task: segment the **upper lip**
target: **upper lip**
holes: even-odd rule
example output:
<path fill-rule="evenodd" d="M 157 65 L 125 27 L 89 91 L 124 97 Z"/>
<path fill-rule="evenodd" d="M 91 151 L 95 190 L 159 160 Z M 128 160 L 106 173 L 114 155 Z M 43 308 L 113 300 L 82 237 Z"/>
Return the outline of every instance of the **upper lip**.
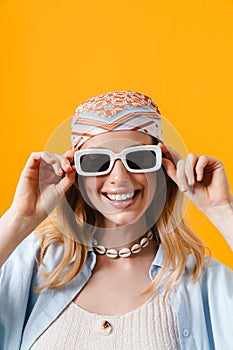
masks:
<path fill-rule="evenodd" d="M 123 194 L 128 194 L 135 193 L 136 189 L 130 189 L 132 190 L 126 189 L 122 190 L 124 189 L 120 190 L 107 190 L 101 191 L 103 195 L 104 194 L 116 195 L 118 194 L 122 195 Z"/>
<path fill-rule="evenodd" d="M 111 200 L 128 200 L 126 201 L 133 199 L 137 193 L 138 194 L 141 191 L 139 190 L 135 190 L 130 192 L 129 191 L 125 192 L 121 191 L 114 191 L 102 192 L 102 194 L 105 198 L 106 197 Z"/>

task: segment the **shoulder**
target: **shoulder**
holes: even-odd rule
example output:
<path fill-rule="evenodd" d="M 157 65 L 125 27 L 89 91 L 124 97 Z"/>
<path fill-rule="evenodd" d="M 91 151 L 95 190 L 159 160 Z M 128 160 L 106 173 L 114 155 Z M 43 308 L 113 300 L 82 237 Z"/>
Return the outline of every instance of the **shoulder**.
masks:
<path fill-rule="evenodd" d="M 36 263 L 38 256 L 39 256 L 41 247 L 39 234 L 36 232 L 32 232 L 29 236 L 24 239 L 9 257 L 5 263 L 0 271 L 10 268 L 13 266 L 24 269 L 28 269 L 29 268 Z M 50 244 L 46 252 L 44 259 L 44 263 L 49 269 L 55 267 L 60 260 L 64 252 L 63 247 L 56 244 Z"/>
<path fill-rule="evenodd" d="M 1 288 L 6 290 L 11 289 L 15 285 L 21 286 L 23 284 L 29 285 L 35 267 L 38 253 L 40 245 L 37 235 L 33 232 L 26 238 L 19 245 L 8 258 L 1 268 L 0 271 L 0 280 Z"/>
<path fill-rule="evenodd" d="M 200 286 L 202 290 L 209 294 L 213 295 L 217 292 L 219 293 L 229 294 L 233 297 L 233 270 L 227 266 L 215 259 L 209 256 L 205 256 L 202 272 L 198 281 L 197 282 Z M 187 261 L 186 268 L 186 272 L 185 274 L 190 276 L 190 272 L 194 269 L 195 265 L 195 259 L 193 255 L 190 255 Z"/>
<path fill-rule="evenodd" d="M 195 257 L 191 254 L 187 261 L 186 268 L 182 279 L 176 288 L 170 293 L 169 300 L 177 313 L 178 317 L 179 329 L 184 331 L 189 330 L 188 334 L 192 334 L 198 349 L 202 349 L 204 344 L 206 344 L 205 348 L 213 348 L 220 349 L 224 348 L 231 349 L 233 341 L 232 327 L 233 321 L 233 314 L 231 311 L 233 308 L 233 272 L 231 269 L 215 259 L 206 256 L 203 266 L 202 272 L 198 280 L 194 282 L 191 273 L 195 267 Z M 183 336 L 181 331 L 181 341 L 185 344 L 190 337 Z M 194 347 L 193 343 L 190 348 Z"/>
<path fill-rule="evenodd" d="M 25 267 L 34 260 L 37 254 L 39 247 L 40 246 L 38 237 L 35 232 L 32 232 L 29 236 L 24 239 L 19 245 L 12 253 L 3 265 L 1 270 L 7 269 L 6 268 L 11 265 L 17 265 L 19 262 L 19 266 L 23 266 Z"/>
<path fill-rule="evenodd" d="M 211 291 L 211 293 L 217 292 L 219 296 L 219 294 L 224 292 L 226 294 L 231 295 L 232 300 L 233 298 L 233 270 L 215 259 L 211 258 L 206 258 L 205 263 L 203 268 L 203 272 L 201 276 L 201 283 L 206 286 L 207 290 Z"/>

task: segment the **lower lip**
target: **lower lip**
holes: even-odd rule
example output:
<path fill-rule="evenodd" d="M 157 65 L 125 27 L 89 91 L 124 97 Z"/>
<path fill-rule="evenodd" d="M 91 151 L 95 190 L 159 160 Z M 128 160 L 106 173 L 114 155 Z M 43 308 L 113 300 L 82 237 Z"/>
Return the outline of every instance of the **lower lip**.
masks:
<path fill-rule="evenodd" d="M 113 201 L 108 198 L 107 197 L 103 195 L 104 199 L 113 207 L 119 209 L 126 209 L 134 205 L 138 199 L 140 192 L 136 194 L 132 199 L 125 201 Z"/>

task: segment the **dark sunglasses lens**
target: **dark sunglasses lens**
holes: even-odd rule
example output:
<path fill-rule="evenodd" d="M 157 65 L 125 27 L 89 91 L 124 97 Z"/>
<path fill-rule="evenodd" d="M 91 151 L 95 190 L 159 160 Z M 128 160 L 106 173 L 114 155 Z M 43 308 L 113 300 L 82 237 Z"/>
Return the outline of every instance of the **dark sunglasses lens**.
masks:
<path fill-rule="evenodd" d="M 96 173 L 105 171 L 109 168 L 110 164 L 110 156 L 105 154 L 102 154 L 95 153 L 91 154 L 83 155 L 80 159 L 81 168 L 83 172 Z"/>
<path fill-rule="evenodd" d="M 128 165 L 130 169 L 134 170 L 138 170 L 140 169 L 144 170 L 153 168 L 154 167 L 155 167 L 157 159 L 156 157 L 156 153 L 154 151 L 146 150 L 137 150 L 139 151 L 135 151 L 129 152 L 126 156 L 126 160 Z"/>

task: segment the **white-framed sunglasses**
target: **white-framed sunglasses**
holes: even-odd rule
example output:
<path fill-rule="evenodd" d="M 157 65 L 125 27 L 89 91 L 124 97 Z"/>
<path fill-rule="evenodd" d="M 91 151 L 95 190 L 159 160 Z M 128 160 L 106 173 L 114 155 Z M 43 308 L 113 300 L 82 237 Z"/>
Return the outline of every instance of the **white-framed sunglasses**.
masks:
<path fill-rule="evenodd" d="M 162 154 L 161 150 L 158 146 L 154 145 L 143 145 L 139 146 L 136 146 L 124 149 L 120 153 L 116 153 L 111 150 L 107 149 L 86 149 L 77 151 L 74 155 L 74 162 L 76 169 L 77 173 L 83 176 L 99 176 L 108 174 L 111 171 L 116 160 L 121 160 L 127 171 L 135 173 L 145 173 L 152 172 L 156 171 L 161 168 L 162 160 Z"/>

